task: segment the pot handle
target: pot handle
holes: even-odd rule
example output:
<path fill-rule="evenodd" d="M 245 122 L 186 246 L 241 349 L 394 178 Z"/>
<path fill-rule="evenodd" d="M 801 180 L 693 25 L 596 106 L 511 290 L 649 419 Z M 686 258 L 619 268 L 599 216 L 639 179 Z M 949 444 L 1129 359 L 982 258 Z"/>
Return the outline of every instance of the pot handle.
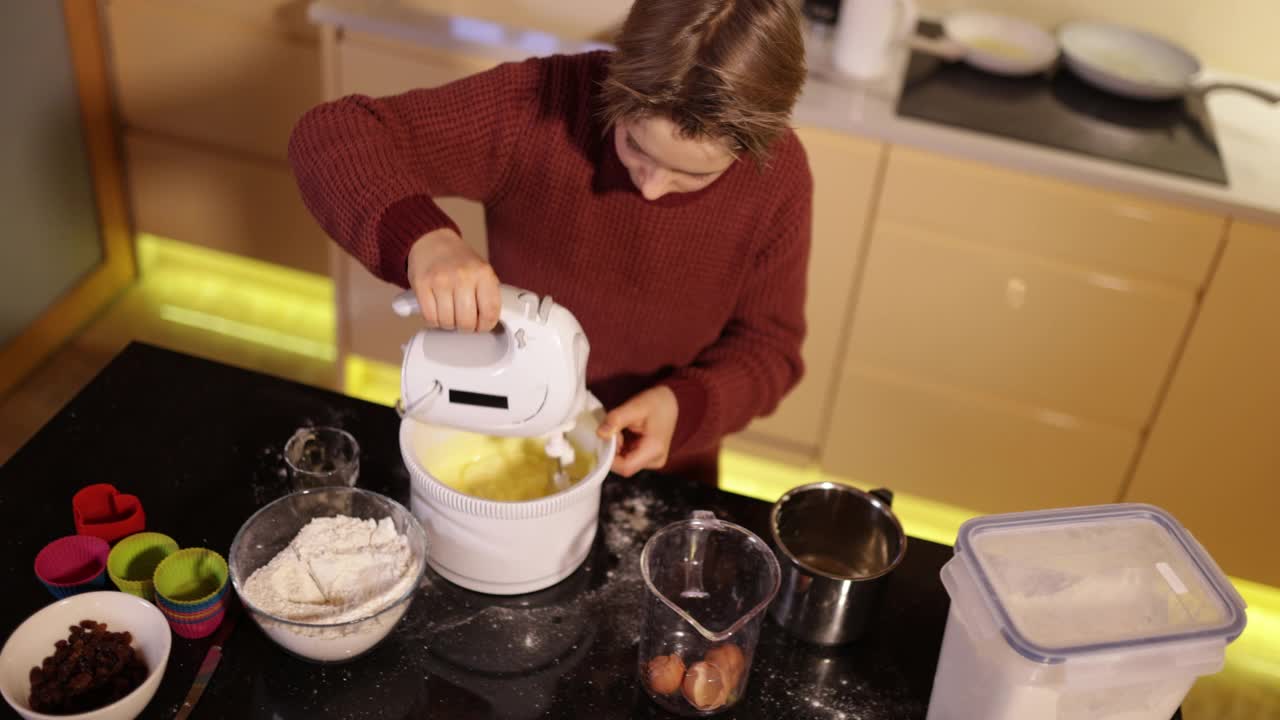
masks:
<path fill-rule="evenodd" d="M 1197 88 L 1198 92 L 1202 95 L 1218 90 L 1232 90 L 1248 94 L 1271 104 L 1280 104 L 1280 94 L 1255 86 L 1240 83 L 1215 81 L 1205 83 Z"/>
<path fill-rule="evenodd" d="M 874 496 L 882 501 L 887 505 L 891 507 L 893 502 L 894 496 L 893 492 L 889 489 L 885 488 L 878 488 L 869 491 L 869 494 Z"/>
<path fill-rule="evenodd" d="M 946 37 L 936 38 L 930 38 L 917 35 L 907 38 L 907 43 L 909 48 L 947 62 L 958 62 L 964 59 L 968 52 L 968 47 L 952 39 Z"/>

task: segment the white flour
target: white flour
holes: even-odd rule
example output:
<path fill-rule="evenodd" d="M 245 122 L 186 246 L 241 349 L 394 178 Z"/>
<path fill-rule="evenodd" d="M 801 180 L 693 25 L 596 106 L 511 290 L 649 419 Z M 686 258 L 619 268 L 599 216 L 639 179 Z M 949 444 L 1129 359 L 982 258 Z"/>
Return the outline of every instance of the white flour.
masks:
<path fill-rule="evenodd" d="M 398 533 L 389 517 L 378 521 L 341 516 L 314 519 L 305 526 L 283 551 L 249 577 L 244 586 L 246 599 L 257 608 L 278 618 L 308 625 L 275 622 L 260 615 L 256 616 L 263 629 L 284 648 L 313 660 L 331 661 L 353 657 L 372 647 L 388 633 L 407 607 L 407 602 L 394 611 L 351 625 L 342 624 L 379 613 L 407 594 L 415 581 L 413 555 L 406 537 Z"/>

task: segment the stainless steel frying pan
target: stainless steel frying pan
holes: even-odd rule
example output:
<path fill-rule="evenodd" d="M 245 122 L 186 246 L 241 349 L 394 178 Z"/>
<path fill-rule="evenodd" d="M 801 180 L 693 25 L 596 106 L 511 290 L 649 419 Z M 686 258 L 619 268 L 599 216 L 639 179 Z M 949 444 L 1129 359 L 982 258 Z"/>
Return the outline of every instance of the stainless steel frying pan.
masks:
<path fill-rule="evenodd" d="M 1280 103 L 1280 94 L 1244 84 L 1206 81 L 1202 76 L 1202 65 L 1196 56 L 1172 42 L 1142 31 L 1118 25 L 1094 22 L 1069 22 L 1057 30 L 1064 63 L 1079 77 L 1102 90 L 1133 99 L 1158 101 L 1179 99 L 1194 94 L 1202 95 L 1214 90 L 1229 89 L 1247 93 L 1271 103 Z"/>

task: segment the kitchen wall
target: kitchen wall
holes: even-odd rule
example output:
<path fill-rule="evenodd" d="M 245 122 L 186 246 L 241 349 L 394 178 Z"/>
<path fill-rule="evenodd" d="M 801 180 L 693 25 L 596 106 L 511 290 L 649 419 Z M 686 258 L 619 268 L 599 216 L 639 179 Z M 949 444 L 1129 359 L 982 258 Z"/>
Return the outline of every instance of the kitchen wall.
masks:
<path fill-rule="evenodd" d="M 1202 61 L 1216 69 L 1280 82 L 1280 53 L 1276 49 L 1276 33 L 1280 26 L 1280 0 L 920 0 L 921 12 L 935 14 L 962 8 L 982 8 L 1024 17 L 1050 27 L 1070 19 L 1094 19 L 1124 23 L 1163 35 L 1180 43 L 1201 57 Z"/>
<path fill-rule="evenodd" d="M 20 332 L 102 259 L 95 200 L 81 127 L 77 93 L 60 2 L 39 2 L 7 4 L 0 28 L 0 82 L 5 89 L 5 109 L 0 116 L 0 217 L 5 220 L 0 232 L 0 345 Z"/>

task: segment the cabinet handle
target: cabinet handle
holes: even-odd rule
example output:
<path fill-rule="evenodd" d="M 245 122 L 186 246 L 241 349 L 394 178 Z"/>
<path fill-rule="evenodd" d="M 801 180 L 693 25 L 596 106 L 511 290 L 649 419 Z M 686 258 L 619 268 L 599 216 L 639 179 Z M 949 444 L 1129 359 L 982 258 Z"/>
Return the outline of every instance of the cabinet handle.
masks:
<path fill-rule="evenodd" d="M 1005 291 L 1005 299 L 1011 309 L 1018 310 L 1022 308 L 1026 302 L 1027 286 L 1026 282 L 1022 278 L 1016 277 L 1011 277 L 1007 283 Z"/>

